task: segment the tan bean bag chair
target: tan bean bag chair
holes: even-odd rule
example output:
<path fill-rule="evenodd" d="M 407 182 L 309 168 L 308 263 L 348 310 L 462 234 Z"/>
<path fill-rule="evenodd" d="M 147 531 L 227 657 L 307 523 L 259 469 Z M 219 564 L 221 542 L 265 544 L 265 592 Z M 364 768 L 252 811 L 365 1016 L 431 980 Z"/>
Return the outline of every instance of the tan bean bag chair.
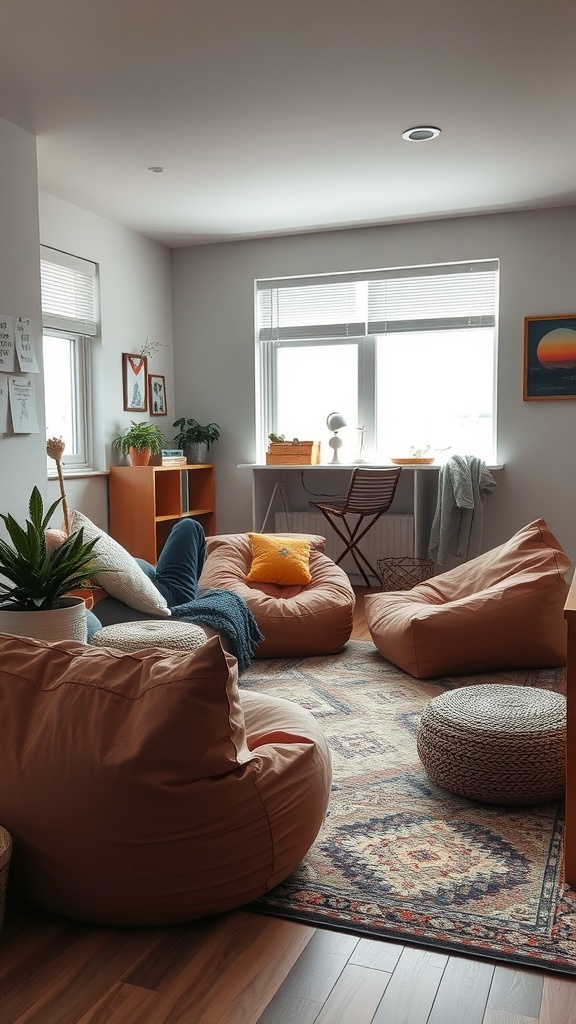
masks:
<path fill-rule="evenodd" d="M 494 670 L 562 666 L 566 660 L 566 625 L 562 614 L 569 589 L 565 577 L 571 562 L 542 518 L 523 528 L 507 542 L 474 559 L 418 585 L 409 591 L 371 594 L 365 597 L 366 619 L 373 641 L 382 656 L 417 678 Z"/>
<path fill-rule="evenodd" d="M 242 596 L 255 618 L 264 638 L 255 651 L 255 657 L 298 657 L 338 653 L 351 636 L 355 603 L 354 591 L 345 572 L 324 554 L 325 538 L 317 535 L 281 534 L 269 536 L 288 539 L 303 538 L 310 543 L 309 564 L 310 582 L 302 584 L 286 584 L 246 581 L 252 565 L 252 548 L 249 533 L 207 537 L 207 558 L 200 581 L 201 587 L 212 587 L 235 591 Z"/>
<path fill-rule="evenodd" d="M 110 925 L 167 925 L 234 908 L 253 900 L 287 877 L 312 845 L 325 816 L 331 780 L 330 755 L 319 726 L 309 711 L 276 697 L 238 692 L 236 659 L 225 654 L 217 637 L 191 652 L 160 651 L 154 648 L 131 653 L 68 642 L 52 644 L 0 633 L 0 703 L 3 741 L 0 747 L 0 820 L 14 839 L 9 883 L 12 894 L 48 911 L 81 920 Z"/>

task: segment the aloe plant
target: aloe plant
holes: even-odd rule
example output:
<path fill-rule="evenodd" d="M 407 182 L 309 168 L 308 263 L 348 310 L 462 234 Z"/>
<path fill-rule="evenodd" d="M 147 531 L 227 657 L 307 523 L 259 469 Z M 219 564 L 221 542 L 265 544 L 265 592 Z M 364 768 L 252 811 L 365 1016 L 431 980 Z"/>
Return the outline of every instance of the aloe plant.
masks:
<path fill-rule="evenodd" d="M 14 610 L 39 611 L 57 608 L 62 605 L 62 598 L 69 592 L 81 586 L 96 568 L 93 553 L 97 538 L 84 544 L 83 529 L 70 536 L 55 550 L 48 552 L 45 536 L 45 531 L 54 512 L 63 499 L 56 500 L 44 515 L 43 502 L 38 488 L 34 486 L 29 503 L 29 519 L 22 528 L 11 515 L 0 514 L 0 518 L 5 524 L 11 544 L 0 538 L 0 608 Z M 98 572 L 104 571 L 98 566 Z"/>

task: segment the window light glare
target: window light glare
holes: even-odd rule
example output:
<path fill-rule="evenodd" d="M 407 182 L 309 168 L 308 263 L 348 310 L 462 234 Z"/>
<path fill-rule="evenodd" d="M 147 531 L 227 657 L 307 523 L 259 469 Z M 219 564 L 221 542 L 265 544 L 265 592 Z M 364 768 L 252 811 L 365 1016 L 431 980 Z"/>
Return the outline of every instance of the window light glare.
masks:
<path fill-rule="evenodd" d="M 409 129 L 403 132 L 402 137 L 404 140 L 413 142 L 424 141 L 428 141 L 438 137 L 442 133 L 440 128 L 428 126 L 418 126 Z"/>

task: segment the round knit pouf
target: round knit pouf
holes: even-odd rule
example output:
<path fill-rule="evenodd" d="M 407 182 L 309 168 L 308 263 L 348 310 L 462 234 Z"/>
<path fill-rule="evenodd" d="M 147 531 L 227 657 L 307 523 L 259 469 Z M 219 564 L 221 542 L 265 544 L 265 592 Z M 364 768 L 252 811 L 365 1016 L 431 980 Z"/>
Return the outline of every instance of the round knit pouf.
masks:
<path fill-rule="evenodd" d="M 5 913 L 7 880 L 12 847 L 12 842 L 11 837 L 7 830 L 0 826 L 0 930 L 2 927 Z"/>
<path fill-rule="evenodd" d="M 202 646 L 207 640 L 206 632 L 199 626 L 188 622 L 163 620 L 144 620 L 114 624 L 104 627 L 92 636 L 90 643 L 100 647 L 111 647 L 128 652 L 153 647 L 188 651 Z"/>
<path fill-rule="evenodd" d="M 417 738 L 418 754 L 431 780 L 438 785 L 458 795 L 482 802 L 511 805 L 534 804 L 554 801 L 562 797 L 565 783 L 566 699 L 563 695 L 536 688 L 510 685 L 486 684 L 459 688 L 437 696 L 424 708 Z"/>

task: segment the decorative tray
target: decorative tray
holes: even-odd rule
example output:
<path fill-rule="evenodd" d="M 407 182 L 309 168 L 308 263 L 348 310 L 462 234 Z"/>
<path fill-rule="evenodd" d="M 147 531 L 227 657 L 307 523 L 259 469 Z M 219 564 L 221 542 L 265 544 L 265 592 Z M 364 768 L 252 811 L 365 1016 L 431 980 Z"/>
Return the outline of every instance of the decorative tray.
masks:
<path fill-rule="evenodd" d="M 405 458 L 390 458 L 392 463 L 400 466 L 419 465 L 432 465 L 435 461 L 435 457 L 409 457 Z"/>

